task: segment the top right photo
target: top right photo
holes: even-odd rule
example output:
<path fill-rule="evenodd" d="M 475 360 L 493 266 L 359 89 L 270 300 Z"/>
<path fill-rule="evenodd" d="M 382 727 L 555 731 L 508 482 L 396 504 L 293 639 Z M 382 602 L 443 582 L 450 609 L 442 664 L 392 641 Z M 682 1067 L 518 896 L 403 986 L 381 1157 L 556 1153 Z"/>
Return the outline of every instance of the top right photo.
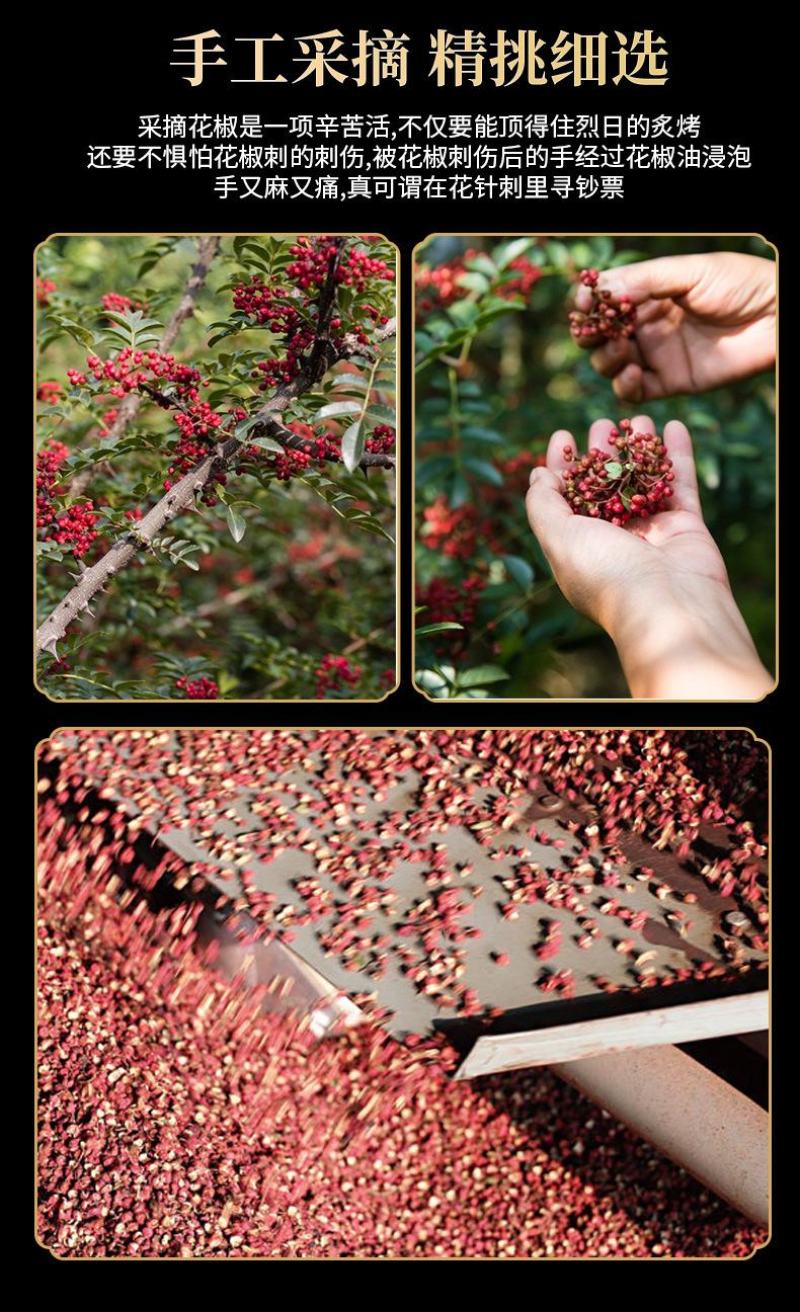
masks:
<path fill-rule="evenodd" d="M 436 235 L 415 251 L 415 685 L 430 700 L 654 699 L 672 701 L 759 701 L 776 685 L 776 433 L 777 251 L 758 235 Z"/>

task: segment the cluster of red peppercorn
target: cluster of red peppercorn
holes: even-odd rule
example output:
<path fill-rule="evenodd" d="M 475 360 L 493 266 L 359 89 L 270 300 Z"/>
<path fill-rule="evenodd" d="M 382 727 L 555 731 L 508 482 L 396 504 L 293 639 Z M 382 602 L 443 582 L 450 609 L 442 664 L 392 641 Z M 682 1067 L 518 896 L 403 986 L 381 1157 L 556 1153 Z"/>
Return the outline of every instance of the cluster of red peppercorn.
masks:
<path fill-rule="evenodd" d="M 36 296 L 37 302 L 40 306 L 45 307 L 49 304 L 49 298 L 51 294 L 57 290 L 57 285 L 52 279 L 40 277 L 36 279 Z"/>
<path fill-rule="evenodd" d="M 287 266 L 286 272 L 289 278 L 304 291 L 323 286 L 327 278 L 331 261 L 336 258 L 337 248 L 328 237 L 303 237 L 289 249 L 294 258 L 293 263 Z M 384 261 L 370 256 L 367 250 L 355 246 L 341 251 L 334 275 L 336 282 L 351 287 L 358 293 L 364 293 L 372 281 L 394 281 L 395 273 Z"/>
<path fill-rule="evenodd" d="M 236 286 L 233 292 L 234 307 L 244 313 L 282 339 L 282 353 L 257 364 L 257 369 L 263 376 L 259 390 L 267 390 L 292 381 L 301 371 L 304 359 L 316 337 L 315 300 L 335 263 L 334 280 L 362 294 L 373 281 L 394 281 L 395 273 L 386 263 L 357 248 L 340 249 L 329 237 L 302 237 L 289 251 L 295 257 L 284 272 L 287 285 L 277 280 L 266 283 L 260 275 L 254 275 L 249 283 Z M 343 321 L 334 315 L 329 324 L 329 336 L 335 347 L 343 342 Z M 354 322 L 348 329 L 357 342 L 368 344 L 369 334 Z M 388 320 L 373 307 L 364 306 L 363 311 L 373 322 L 384 323 Z"/>
<path fill-rule="evenodd" d="M 507 458 L 493 458 L 490 462 L 501 478 L 497 486 L 481 483 L 479 493 L 461 505 L 452 505 L 446 496 L 440 495 L 429 505 L 423 507 L 419 519 L 418 548 L 464 564 L 464 578 L 452 577 L 450 571 L 435 574 L 427 583 L 417 587 L 417 604 L 427 608 L 419 618 L 419 625 L 454 620 L 462 625 L 462 630 L 450 630 L 424 640 L 439 655 L 463 653 L 475 637 L 468 632 L 475 621 L 480 594 L 491 582 L 491 560 L 508 549 L 499 528 L 516 514 L 526 489 L 531 468 L 545 463 L 545 454 L 523 451 Z M 425 454 L 435 458 L 441 451 L 452 451 L 452 442 L 431 442 L 426 444 Z M 494 620 L 489 620 L 485 627 L 485 638 L 479 640 L 491 653 L 494 649 Z"/>
<path fill-rule="evenodd" d="M 219 695 L 219 687 L 216 681 L 206 676 L 202 676 L 192 680 L 186 676 L 181 676 L 175 682 L 175 687 L 191 700 L 210 700 L 217 699 Z"/>
<path fill-rule="evenodd" d="M 597 288 L 599 273 L 597 269 L 582 270 L 579 276 L 581 284 L 592 290 L 592 305 L 588 311 L 572 310 L 569 315 L 570 329 L 574 337 L 589 339 L 599 337 L 608 339 L 629 338 L 635 334 L 637 314 L 635 306 L 628 297 L 616 298 L 610 291 Z"/>
<path fill-rule="evenodd" d="M 316 431 L 309 425 L 300 421 L 291 421 L 287 426 L 288 430 L 302 441 L 295 445 L 287 446 L 283 453 L 264 457 L 264 453 L 253 447 L 244 448 L 243 458 L 264 461 L 272 470 L 279 481 L 287 482 L 296 476 L 301 476 L 313 465 L 322 466 L 331 461 L 338 461 L 341 457 L 341 438 L 326 430 Z"/>
<path fill-rule="evenodd" d="M 172 454 L 172 461 L 168 468 L 166 477 L 163 484 L 165 491 L 169 491 L 173 485 L 198 464 L 205 460 L 210 452 L 208 446 L 201 438 L 197 440 L 189 434 L 183 434 L 175 444 Z M 200 496 L 201 501 L 210 508 L 217 505 L 218 499 L 215 495 L 215 486 L 227 484 L 227 474 L 221 470 L 214 470 L 202 490 Z"/>
<path fill-rule="evenodd" d="M 175 414 L 175 421 L 180 433 L 164 483 L 166 492 L 172 487 L 176 477 L 180 478 L 208 455 L 208 443 L 222 427 L 225 417 L 200 398 L 200 387 L 206 384 L 196 366 L 178 361 L 174 355 L 156 350 L 136 350 L 126 346 L 115 355 L 104 361 L 94 354 L 87 356 L 86 371 L 71 369 L 66 373 L 72 386 L 83 386 L 91 379 L 97 383 L 109 383 L 108 394 L 121 398 L 139 390 L 144 384 L 160 388 L 169 383 L 178 407 Z M 215 471 L 201 493 L 201 499 L 209 506 L 216 505 L 215 486 L 226 482 L 226 475 L 221 471 Z M 104 413 L 102 433 L 107 433 L 116 416 L 115 410 Z"/>
<path fill-rule="evenodd" d="M 60 545 L 69 546 L 76 559 L 83 557 L 89 550 L 99 535 L 95 527 L 99 517 L 91 500 L 73 504 L 56 517 L 49 536 Z"/>
<path fill-rule="evenodd" d="M 112 407 L 102 413 L 99 433 L 101 437 L 109 436 L 112 427 L 119 415 L 119 409 Z"/>
<path fill-rule="evenodd" d="M 40 810 L 38 956 L 39 1239 L 61 1257 L 549 1257 L 746 1256 L 766 1237 L 646 1144 L 544 1070 L 495 1075 L 472 1085 L 448 1082 L 455 1055 L 437 1041 L 420 1039 L 401 1046 L 370 1022 L 335 1041 L 312 1044 L 306 1023 L 261 1010 L 262 994 L 227 983 L 212 967 L 198 937 L 199 901 L 155 912 L 140 896 L 165 877 L 194 886 L 189 871 L 170 854 L 144 864 L 137 845 L 142 821 L 88 798 L 82 767 L 109 758 L 109 736 L 90 736 L 83 752 L 65 756 L 54 785 L 45 780 Z M 163 773 L 165 734 L 142 743 L 126 734 L 137 766 L 160 762 L 152 783 L 166 794 L 179 779 L 197 807 L 218 794 L 224 781 L 251 776 L 257 761 L 246 733 L 235 756 L 208 755 L 212 735 L 197 735 Z M 432 734 L 418 746 L 423 755 L 435 744 Z"/>
<path fill-rule="evenodd" d="M 162 352 L 156 349 L 144 350 L 124 347 L 115 355 L 104 361 L 94 353 L 87 356 L 85 371 L 70 368 L 66 374 L 73 386 L 84 386 L 90 377 L 97 383 L 109 383 L 108 393 L 120 399 L 137 390 L 143 383 L 157 384 L 167 382 L 174 384 L 175 395 L 189 406 L 197 402 L 202 379 L 199 370 L 190 365 L 179 362 L 173 354 Z"/>
<path fill-rule="evenodd" d="M 371 453 L 380 454 L 390 454 L 395 450 L 396 432 L 392 426 L 385 424 L 378 424 L 372 430 L 365 443 L 365 450 Z"/>
<path fill-rule="evenodd" d="M 423 265 L 418 266 L 415 279 L 418 316 L 423 317 L 438 309 L 445 309 L 456 301 L 470 294 L 471 289 L 460 281 L 468 271 L 468 262 L 475 259 L 479 252 L 472 248 L 453 260 L 434 267 Z M 522 255 L 515 258 L 507 267 L 516 275 L 500 283 L 494 290 L 494 294 L 504 299 L 525 298 L 541 276 L 541 269 L 526 256 Z"/>
<path fill-rule="evenodd" d="M 301 476 L 312 466 L 322 467 L 329 462 L 341 461 L 341 436 L 327 430 L 316 431 L 309 425 L 299 421 L 293 421 L 286 426 L 290 431 L 303 440 L 300 444 L 286 447 L 284 453 L 266 456 L 266 462 L 279 481 L 287 482 L 297 476 Z M 390 453 L 394 450 L 396 438 L 395 430 L 387 424 L 375 426 L 365 443 L 365 450 L 370 453 Z M 255 448 L 245 448 L 244 457 L 264 460 L 264 454 Z"/>
<path fill-rule="evenodd" d="M 135 302 L 129 297 L 120 293 L 110 292 L 104 294 L 101 298 L 101 304 L 104 310 L 119 313 L 125 313 L 134 310 L 142 310 L 145 308 L 143 303 Z"/>
<path fill-rule="evenodd" d="M 461 581 L 453 582 L 441 576 L 434 576 L 427 585 L 418 585 L 416 592 L 416 605 L 422 609 L 420 623 L 424 625 L 447 622 L 460 623 L 466 631 L 475 621 L 482 591 L 487 585 L 487 579 L 474 572 Z M 453 651 L 452 641 L 447 645 L 447 650 Z M 459 631 L 451 631 L 457 640 Z"/>
<path fill-rule="evenodd" d="M 37 400 L 43 404 L 50 405 L 56 404 L 61 397 L 63 389 L 57 381 L 51 380 L 45 380 L 38 385 L 37 390 Z"/>
<path fill-rule="evenodd" d="M 673 495 L 674 470 L 662 438 L 656 434 L 634 432 L 630 420 L 624 419 L 612 430 L 608 440 L 613 453 L 595 447 L 578 460 L 572 447 L 565 447 L 563 452 L 567 467 L 563 475 L 564 495 L 576 513 L 605 520 L 620 527 L 636 518 L 645 519 L 666 507 Z"/>
<path fill-rule="evenodd" d="M 353 687 L 357 685 L 362 675 L 361 667 L 352 665 L 346 657 L 328 653 L 322 658 L 315 670 L 314 674 L 316 686 L 315 695 L 318 699 L 323 698 L 331 693 L 337 693 L 348 687 Z"/>
<path fill-rule="evenodd" d="M 431 505 L 424 508 L 420 538 L 424 546 L 449 558 L 465 561 L 472 559 L 478 542 L 485 543 L 489 551 L 501 550 L 501 546 L 492 517 L 483 517 L 474 502 L 465 502 L 462 506 L 452 507 L 445 495 L 440 495 Z"/>
<path fill-rule="evenodd" d="M 53 499 L 58 482 L 58 469 L 69 453 L 68 448 L 62 443 L 51 439 L 37 454 L 36 463 L 36 516 L 38 529 L 45 529 L 54 522 L 56 515 Z"/>
<path fill-rule="evenodd" d="M 36 522 L 38 531 L 60 545 L 70 548 L 75 558 L 79 559 L 86 555 L 98 536 L 97 524 L 99 517 L 93 502 L 89 500 L 71 505 L 59 513 L 53 501 L 58 489 L 60 467 L 69 454 L 67 446 L 51 438 L 39 451 L 36 458 Z"/>

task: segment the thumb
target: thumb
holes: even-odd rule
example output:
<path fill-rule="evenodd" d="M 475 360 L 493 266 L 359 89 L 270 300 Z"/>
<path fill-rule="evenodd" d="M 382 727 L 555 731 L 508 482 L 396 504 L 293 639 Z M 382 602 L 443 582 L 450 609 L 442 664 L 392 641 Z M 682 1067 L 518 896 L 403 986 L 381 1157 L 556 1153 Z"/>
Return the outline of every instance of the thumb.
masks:
<path fill-rule="evenodd" d="M 532 471 L 529 489 L 526 498 L 526 508 L 530 526 L 548 558 L 554 553 L 558 542 L 562 537 L 566 527 L 573 519 L 573 512 L 561 492 L 560 479 L 548 469 L 538 467 Z"/>

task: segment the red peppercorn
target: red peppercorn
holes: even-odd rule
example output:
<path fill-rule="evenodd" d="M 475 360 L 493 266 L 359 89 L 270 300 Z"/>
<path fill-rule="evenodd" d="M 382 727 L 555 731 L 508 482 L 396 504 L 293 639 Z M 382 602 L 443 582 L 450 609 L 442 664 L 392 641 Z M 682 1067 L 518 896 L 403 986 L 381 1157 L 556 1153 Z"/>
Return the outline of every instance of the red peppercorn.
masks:
<path fill-rule="evenodd" d="M 609 439 L 613 452 L 594 448 L 581 458 L 574 458 L 571 452 L 563 476 L 564 494 L 576 513 L 595 518 L 601 518 L 617 526 L 623 526 L 635 518 L 646 518 L 667 507 L 673 493 L 674 471 L 662 438 L 656 434 L 633 432 L 631 420 L 623 419 L 611 432 Z"/>
<path fill-rule="evenodd" d="M 592 305 L 587 312 L 572 310 L 569 315 L 570 329 L 576 339 L 601 337 L 611 339 L 632 337 L 636 330 L 636 306 L 626 297 L 615 298 L 608 290 L 597 290 L 599 270 L 590 269 L 580 272 L 579 281 L 592 292 Z"/>

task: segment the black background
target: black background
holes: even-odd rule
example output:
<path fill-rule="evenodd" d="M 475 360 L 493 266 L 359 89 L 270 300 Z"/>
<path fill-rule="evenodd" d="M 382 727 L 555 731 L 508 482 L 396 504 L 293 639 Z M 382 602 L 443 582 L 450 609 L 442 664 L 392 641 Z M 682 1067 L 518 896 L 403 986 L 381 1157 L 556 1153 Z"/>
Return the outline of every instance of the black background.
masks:
<path fill-rule="evenodd" d="M 658 6 L 431 7 L 430 25 L 409 27 L 409 5 L 331 7 L 91 5 L 32 15 L 27 36 L 6 43 L 5 77 L 18 68 L 26 75 L 6 120 L 6 206 L 29 209 L 28 229 L 6 248 L 9 266 L 20 274 L 20 299 L 12 314 L 21 359 L 28 358 L 23 307 L 31 302 L 30 259 L 34 246 L 55 232 L 381 231 L 402 250 L 401 548 L 400 553 L 402 684 L 384 703 L 51 704 L 32 687 L 26 608 L 13 628 L 22 686 L 32 689 L 32 736 L 5 758 L 29 787 L 34 744 L 65 725 L 373 726 L 747 726 L 771 745 L 773 756 L 773 1161 L 773 1242 L 744 1264 L 668 1263 L 672 1278 L 755 1279 L 789 1247 L 791 1182 L 776 1170 L 794 1144 L 785 1104 L 791 1096 L 787 1073 L 791 1050 L 783 1029 L 791 1006 L 792 950 L 800 913 L 787 882 L 796 878 L 790 814 L 798 761 L 790 715 L 795 672 L 789 659 L 793 614 L 792 595 L 784 588 L 778 689 L 760 704 L 560 703 L 430 704 L 411 688 L 411 558 L 412 538 L 410 406 L 411 319 L 410 268 L 412 247 L 431 232 L 731 232 L 760 234 L 779 248 L 782 303 L 781 364 L 792 385 L 793 329 L 787 280 L 793 271 L 791 210 L 785 198 L 793 185 L 793 149 L 779 92 L 793 82 L 784 54 L 791 40 L 777 9 L 729 10 L 730 21 Z M 133 143 L 140 113 L 258 113 L 275 121 L 297 113 L 694 113 L 703 116 L 703 140 L 751 145 L 751 170 L 629 174 L 623 202 L 304 202 L 222 201 L 213 195 L 210 172 L 91 171 L 85 167 L 87 145 Z M 668 42 L 670 79 L 664 88 L 531 87 L 438 89 L 427 75 L 429 32 L 440 26 L 455 31 L 533 28 L 552 41 L 561 29 L 590 33 L 653 29 Z M 232 67 L 208 70 L 203 87 L 191 89 L 171 63 L 174 38 L 216 27 L 230 55 L 234 36 L 305 35 L 337 27 L 349 38 L 362 26 L 376 34 L 385 26 L 412 37 L 409 85 L 378 88 L 231 85 Z M 134 1263 L 58 1263 L 31 1240 L 29 1156 L 14 1203 L 32 1259 L 75 1293 L 85 1276 L 111 1276 Z M 780 470 L 784 539 L 791 533 L 793 410 L 787 409 Z M 22 980 L 31 965 L 26 900 L 21 909 L 6 897 L 7 942 L 23 946 Z M 15 502 L 28 510 L 29 446 L 7 434 L 7 451 L 16 453 Z M 24 1054 L 17 1064 L 25 1124 L 31 1117 L 29 1071 L 31 1018 L 22 1014 Z M 584 1275 L 612 1277 L 614 1290 L 624 1289 L 625 1265 L 590 1263 Z M 629 1292 L 653 1279 L 651 1264 L 629 1264 Z M 335 1283 L 340 1269 L 310 1263 L 302 1271 Z M 188 1265 L 163 1263 L 145 1273 L 186 1276 Z M 21 384 L 20 432 L 29 432 L 28 394 Z M 358 1264 L 340 1277 L 342 1291 L 368 1270 Z M 791 580 L 789 545 L 781 541 L 782 578 Z M 31 528 L 28 517 L 18 537 L 24 558 Z M 536 1267 L 535 1280 L 558 1272 L 558 1263 Z M 228 1296 L 240 1298 L 238 1263 Z"/>

